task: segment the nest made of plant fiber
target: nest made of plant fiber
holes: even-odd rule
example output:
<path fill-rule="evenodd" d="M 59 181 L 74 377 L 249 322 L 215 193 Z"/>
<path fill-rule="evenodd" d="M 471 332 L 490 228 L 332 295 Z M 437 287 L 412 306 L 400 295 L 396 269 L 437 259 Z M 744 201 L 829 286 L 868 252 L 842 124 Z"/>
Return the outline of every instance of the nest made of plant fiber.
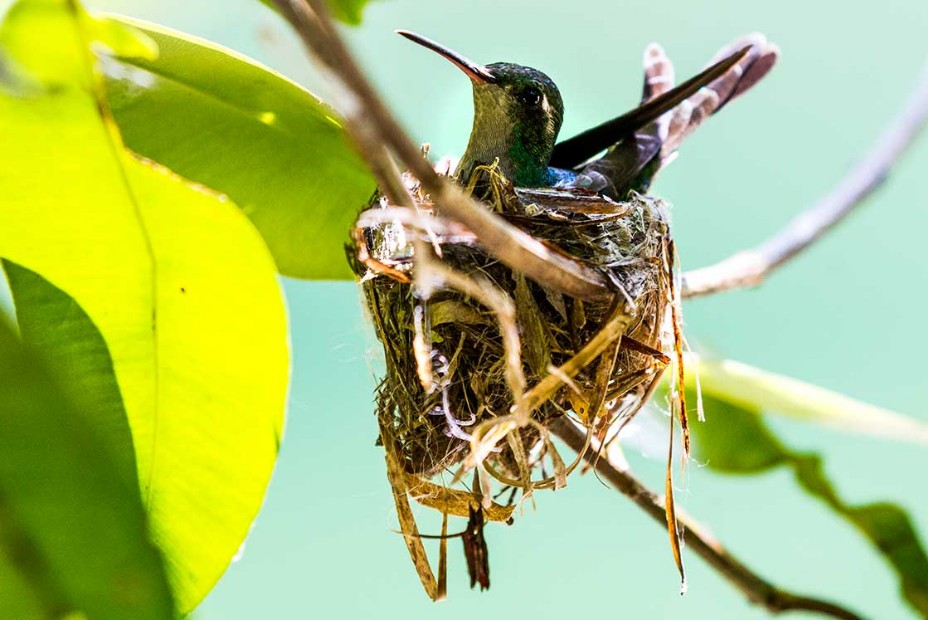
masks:
<path fill-rule="evenodd" d="M 404 177 L 419 209 L 417 224 L 390 215 L 388 202 L 377 196 L 360 218 L 352 254 L 363 259 L 354 261 L 376 334 L 385 351 L 386 373 L 376 393 L 377 413 L 382 431 L 394 443 L 399 465 L 410 476 L 425 480 L 456 467 L 468 454 L 472 428 L 510 412 L 514 397 L 507 382 L 504 342 L 496 315 L 482 303 L 450 287 L 439 287 L 424 299 L 412 283 L 415 235 L 427 240 L 444 265 L 490 285 L 509 296 L 514 304 L 521 346 L 521 366 L 528 386 L 533 386 L 570 360 L 597 335 L 608 321 L 620 325 L 621 336 L 543 400 L 530 414 L 536 423 L 517 429 L 519 445 L 503 443 L 488 455 L 483 465 L 500 480 L 520 479 L 526 468 L 544 468 L 544 456 L 553 449 L 543 429 L 569 411 L 602 440 L 609 429 L 634 414 L 648 397 L 668 360 L 662 353 L 671 349 L 672 252 L 666 206 L 658 199 L 631 192 L 621 203 L 581 190 L 515 189 L 491 166 L 476 173 L 470 188 L 494 211 L 535 238 L 599 270 L 615 285 L 615 302 L 592 303 L 568 297 L 503 265 L 479 245 L 479 240 L 452 227 L 427 224 L 434 213 L 432 202 L 411 176 Z M 424 346 L 432 384 L 423 386 L 416 349 Z"/>

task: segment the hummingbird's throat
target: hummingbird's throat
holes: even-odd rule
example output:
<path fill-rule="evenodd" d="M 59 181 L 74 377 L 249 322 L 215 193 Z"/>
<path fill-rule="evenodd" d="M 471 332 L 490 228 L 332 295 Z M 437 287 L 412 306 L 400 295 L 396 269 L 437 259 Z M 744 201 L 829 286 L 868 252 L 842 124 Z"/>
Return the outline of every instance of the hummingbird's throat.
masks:
<path fill-rule="evenodd" d="M 549 181 L 547 165 L 556 135 L 550 135 L 550 124 L 545 120 L 536 127 L 526 119 L 505 90 L 495 85 L 475 84 L 474 89 L 474 121 L 468 144 L 455 173 L 461 183 L 467 184 L 476 166 L 498 163 L 498 170 L 517 187 L 537 187 L 546 185 Z"/>

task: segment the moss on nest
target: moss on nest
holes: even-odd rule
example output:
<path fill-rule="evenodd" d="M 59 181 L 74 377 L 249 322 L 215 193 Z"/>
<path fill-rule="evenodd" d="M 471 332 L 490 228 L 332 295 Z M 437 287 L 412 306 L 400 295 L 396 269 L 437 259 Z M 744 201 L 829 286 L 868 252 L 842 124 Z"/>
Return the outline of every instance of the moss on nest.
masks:
<path fill-rule="evenodd" d="M 388 430 L 401 466 L 408 475 L 427 479 L 458 466 L 467 455 L 472 430 L 483 422 L 508 414 L 515 400 L 507 382 L 504 345 L 496 315 L 478 301 L 450 288 L 440 287 L 424 300 L 407 277 L 414 269 L 413 237 L 420 234 L 439 253 L 443 264 L 497 288 L 513 300 L 521 345 L 521 367 L 530 388 L 578 353 L 610 319 L 622 318 L 622 346 L 610 346 L 532 411 L 533 424 L 514 430 L 520 440 L 501 444 L 484 463 L 501 480 L 525 480 L 525 469 L 540 468 L 552 446 L 543 435 L 545 426 L 569 412 L 602 437 L 607 428 L 638 410 L 666 362 L 659 352 L 668 349 L 668 318 L 671 299 L 672 260 L 666 211 L 661 200 L 632 193 L 621 203 L 577 190 L 515 189 L 492 168 L 486 168 L 475 185 L 488 207 L 536 238 L 601 271 L 615 285 L 615 302 L 592 303 L 570 298 L 522 276 L 494 259 L 470 235 L 427 223 L 434 206 L 410 177 L 406 180 L 422 214 L 415 228 L 385 215 L 386 201 L 377 198 L 362 216 L 363 227 L 356 240 L 372 261 L 356 264 L 376 334 L 385 349 L 386 373 L 377 391 L 377 413 L 382 429 Z M 416 354 L 418 328 L 421 363 L 430 364 L 431 384 L 423 386 Z"/>

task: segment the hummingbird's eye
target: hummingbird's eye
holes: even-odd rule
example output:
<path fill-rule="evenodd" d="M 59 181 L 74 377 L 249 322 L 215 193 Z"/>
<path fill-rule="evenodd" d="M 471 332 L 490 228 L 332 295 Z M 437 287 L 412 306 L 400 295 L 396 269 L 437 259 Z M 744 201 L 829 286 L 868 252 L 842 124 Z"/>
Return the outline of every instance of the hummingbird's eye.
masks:
<path fill-rule="evenodd" d="M 516 96 L 521 103 L 527 106 L 535 106 L 539 104 L 542 98 L 542 94 L 540 90 L 534 87 L 529 86 L 520 90 Z"/>

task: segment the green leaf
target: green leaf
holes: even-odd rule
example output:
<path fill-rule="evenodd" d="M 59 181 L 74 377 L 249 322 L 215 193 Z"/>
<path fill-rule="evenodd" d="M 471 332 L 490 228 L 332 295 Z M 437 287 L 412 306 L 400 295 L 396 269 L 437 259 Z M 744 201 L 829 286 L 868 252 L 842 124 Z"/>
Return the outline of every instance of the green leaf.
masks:
<path fill-rule="evenodd" d="M 329 9 L 334 17 L 344 22 L 355 26 L 361 23 L 363 9 L 370 0 L 326 0 Z M 274 10 L 277 11 L 275 4 L 272 0 L 261 0 L 262 3 Z"/>
<path fill-rule="evenodd" d="M 694 423 L 690 425 L 695 441 L 697 459 L 707 458 L 712 469 L 732 473 L 759 473 L 786 462 L 785 449 L 753 410 L 745 409 L 705 393 L 703 395 L 707 421 Z M 736 423 L 728 424 L 720 420 L 728 420 L 738 418 Z M 687 391 L 687 399 L 691 396 L 695 397 L 695 392 Z"/>
<path fill-rule="evenodd" d="M 148 539 L 144 512 L 136 490 L 115 467 L 106 442 L 98 436 L 93 413 L 75 407 L 54 379 L 48 368 L 18 341 L 5 320 L 0 321 L 0 517 L 0 618 L 60 618 L 74 611 L 96 620 L 155 619 L 169 620 L 175 617 L 171 594 L 158 550 Z"/>
<path fill-rule="evenodd" d="M 712 468 L 725 473 L 744 474 L 758 473 L 780 465 L 792 468 L 798 483 L 806 492 L 822 501 L 859 530 L 875 547 L 898 575 L 902 594 L 912 607 L 924 615 L 928 615 L 928 559 L 910 518 L 900 507 L 889 503 L 877 503 L 855 506 L 843 502 L 824 473 L 821 459 L 818 455 L 794 452 L 777 439 L 762 421 L 759 410 L 743 404 L 719 399 L 716 395 L 703 393 L 707 422 L 691 424 L 696 458 Z M 687 397 L 696 398 L 695 391 Z"/>
<path fill-rule="evenodd" d="M 133 488 L 137 488 L 138 477 L 131 433 L 120 393 L 116 384 L 112 361 L 103 336 L 75 300 L 34 272 L 5 259 L 2 263 L 17 310 L 17 316 L 21 339 L 34 350 L 40 352 L 71 401 L 79 405 L 81 410 L 87 413 L 94 428 L 106 439 L 117 470 Z"/>
<path fill-rule="evenodd" d="M 20 572 L 4 543 L 0 542 L 0 611 L 5 617 L 14 618 L 18 620 L 43 620 L 47 619 L 47 613 L 44 609 L 38 593 Z"/>
<path fill-rule="evenodd" d="M 901 441 L 928 445 L 928 424 L 795 379 L 772 373 L 732 360 L 716 360 L 688 355 L 687 382 L 690 389 L 695 386 L 697 371 L 702 392 L 742 407 L 759 409 L 766 413 L 778 414 L 844 431 Z"/>
<path fill-rule="evenodd" d="M 261 504 L 276 457 L 282 430 L 289 366 L 285 310 L 272 258 L 254 227 L 234 204 L 126 152 L 104 103 L 102 86 L 90 71 L 95 58 L 88 53 L 88 19 L 67 0 L 25 0 L 13 7 L 0 31 L 5 63 L 14 63 L 32 77 L 34 87 L 11 96 L 0 91 L 0 170 L 16 172 L 0 176 L 0 256 L 36 273 L 75 300 L 98 329 L 108 347 L 116 379 L 97 398 L 121 396 L 134 443 L 139 480 L 154 539 L 164 551 L 170 580 L 181 612 L 189 612 L 215 584 L 242 543 Z M 17 312 L 27 320 L 41 320 L 49 309 L 20 295 Z M 61 338 L 87 339 L 88 330 L 76 330 Z"/>
<path fill-rule="evenodd" d="M 352 25 L 359 25 L 361 22 L 363 9 L 370 0 L 326 0 L 329 8 L 335 18 Z"/>
<path fill-rule="evenodd" d="M 348 279 L 353 277 L 345 259 L 345 246 L 352 223 L 375 189 L 375 181 L 349 143 L 332 110 L 303 88 L 249 59 L 208 42 L 149 24 L 125 20 L 155 42 L 160 50 L 156 61 L 140 57 L 123 57 L 105 62 L 107 97 L 128 148 L 162 164 L 185 177 L 227 195 L 241 207 L 264 237 L 282 274 L 299 278 Z"/>

